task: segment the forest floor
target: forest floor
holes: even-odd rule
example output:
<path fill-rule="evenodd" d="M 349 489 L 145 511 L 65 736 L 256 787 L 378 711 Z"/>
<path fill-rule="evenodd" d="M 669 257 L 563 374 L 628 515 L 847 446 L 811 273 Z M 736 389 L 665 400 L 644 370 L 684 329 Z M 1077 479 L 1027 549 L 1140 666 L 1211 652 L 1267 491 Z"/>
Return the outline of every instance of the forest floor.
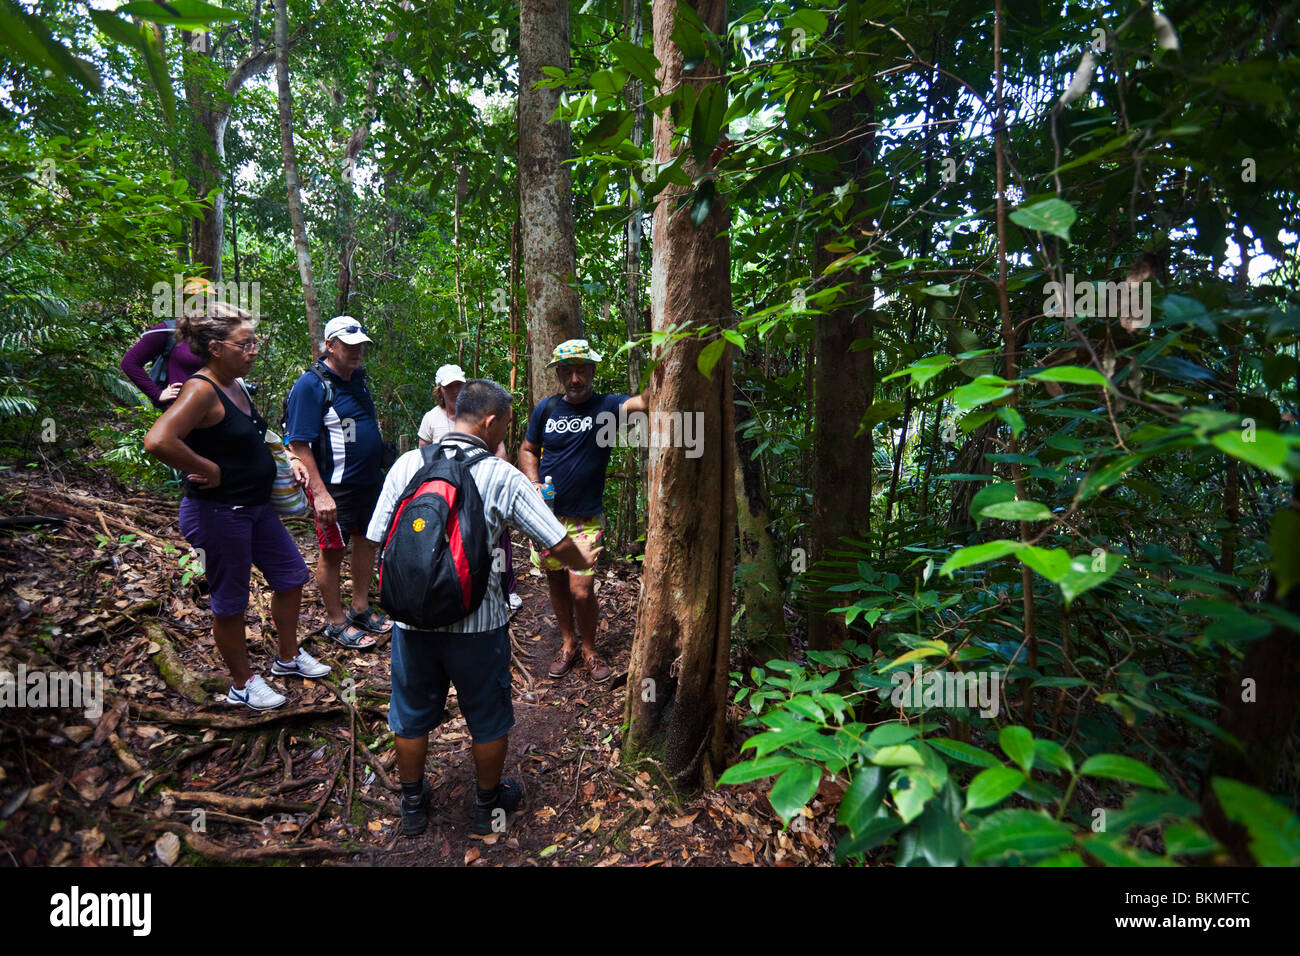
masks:
<path fill-rule="evenodd" d="M 828 787 L 811 803 L 812 817 L 784 830 L 766 799 L 764 782 L 692 793 L 677 790 L 654 762 L 621 763 L 621 728 L 641 566 L 601 560 L 597 582 L 601 617 L 596 645 L 615 670 L 615 678 L 598 687 L 578 668 L 558 680 L 546 674 L 561 641 L 543 578 L 529 573 L 526 544 L 515 534 L 515 568 L 524 607 L 512 618 L 514 718 L 506 769 L 526 786 L 525 802 L 502 835 L 472 836 L 473 765 L 466 726 L 450 696 L 448 718 L 433 733 L 427 769 L 435 792 L 429 828 L 414 839 L 401 835 L 392 733 L 386 728 L 390 651 L 351 652 L 321 639 L 325 616 L 313 580 L 304 590 L 299 636 L 311 653 L 332 666 L 338 682 L 271 679 L 290 699 L 278 710 L 257 713 L 223 703 L 229 678 L 214 648 L 203 578 L 184 575 L 189 547 L 176 528 L 176 502 L 134 495 L 100 472 L 80 471 L 73 486 L 43 475 L 6 470 L 0 501 L 0 672 L 102 672 L 104 712 L 31 706 L 4 709 L 0 723 L 0 865 L 179 865 L 311 861 L 319 865 L 802 865 L 831 863 L 837 791 Z M 253 671 L 268 676 L 275 641 L 264 588 L 255 587 L 246 620 Z M 286 522 L 313 568 L 317 551 L 309 517 Z M 34 527 L 22 516 L 67 517 Z"/>

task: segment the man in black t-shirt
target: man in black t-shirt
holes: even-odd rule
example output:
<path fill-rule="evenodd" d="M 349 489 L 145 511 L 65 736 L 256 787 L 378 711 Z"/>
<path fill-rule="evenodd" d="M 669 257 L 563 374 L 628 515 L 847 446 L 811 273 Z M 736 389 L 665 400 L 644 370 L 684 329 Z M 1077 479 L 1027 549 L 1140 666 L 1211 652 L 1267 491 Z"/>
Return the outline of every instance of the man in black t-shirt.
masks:
<path fill-rule="evenodd" d="M 588 551 L 599 553 L 603 534 L 603 495 L 606 470 L 613 442 L 597 439 L 614 431 L 602 426 L 610 419 L 648 410 L 648 389 L 638 396 L 600 394 L 593 391 L 594 365 L 602 359 L 583 339 L 573 339 L 556 346 L 549 367 L 555 367 L 562 394 L 545 398 L 534 408 L 520 452 L 519 468 L 540 491 L 545 476 L 551 477 L 556 490 L 554 513 L 571 537 L 581 540 Z M 554 677 L 562 676 L 574 665 L 580 649 L 592 681 L 598 684 L 612 677 L 612 669 L 596 653 L 594 639 L 599 614 L 594 589 L 594 569 L 575 573 L 544 551 L 533 551 L 532 563 L 546 572 L 549 591 L 561 631 L 562 646 L 548 673 Z"/>

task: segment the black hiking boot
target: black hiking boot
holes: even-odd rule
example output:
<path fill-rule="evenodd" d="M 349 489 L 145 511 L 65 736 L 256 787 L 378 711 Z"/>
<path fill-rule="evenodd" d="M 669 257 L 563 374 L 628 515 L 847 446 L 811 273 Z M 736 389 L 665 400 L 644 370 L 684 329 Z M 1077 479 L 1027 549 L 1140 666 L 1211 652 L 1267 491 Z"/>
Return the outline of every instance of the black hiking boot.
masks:
<path fill-rule="evenodd" d="M 401 799 L 402 829 L 405 836 L 412 836 L 422 834 L 427 828 L 431 791 L 427 778 L 421 778 L 421 791 L 418 797 L 413 800 L 404 794 Z"/>
<path fill-rule="evenodd" d="M 524 794 L 523 784 L 514 778 L 506 778 L 498 785 L 496 797 L 486 803 L 476 799 L 472 832 L 479 835 L 486 835 L 505 832 L 507 815 L 514 812 L 521 804 Z"/>

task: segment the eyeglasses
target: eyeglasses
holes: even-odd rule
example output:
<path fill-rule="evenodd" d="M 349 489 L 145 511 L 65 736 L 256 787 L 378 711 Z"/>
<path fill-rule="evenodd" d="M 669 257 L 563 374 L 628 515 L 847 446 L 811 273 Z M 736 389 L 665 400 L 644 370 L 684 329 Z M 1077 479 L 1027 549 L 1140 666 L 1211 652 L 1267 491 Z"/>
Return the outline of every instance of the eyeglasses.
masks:
<path fill-rule="evenodd" d="M 336 338 L 341 335 L 348 334 L 353 334 L 364 331 L 363 327 L 359 324 L 354 324 L 338 329 L 331 335 L 331 339 Z"/>
<path fill-rule="evenodd" d="M 246 355 L 258 349 L 259 345 L 259 341 L 258 336 L 254 335 L 244 342 L 235 342 L 227 340 L 219 340 L 224 344 L 228 344 L 238 348 Z"/>

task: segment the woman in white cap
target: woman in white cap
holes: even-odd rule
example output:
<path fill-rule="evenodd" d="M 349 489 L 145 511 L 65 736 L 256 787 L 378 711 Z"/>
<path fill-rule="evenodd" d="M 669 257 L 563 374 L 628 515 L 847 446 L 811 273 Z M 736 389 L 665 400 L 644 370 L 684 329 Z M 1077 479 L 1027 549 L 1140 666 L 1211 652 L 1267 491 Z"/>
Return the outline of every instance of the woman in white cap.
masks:
<path fill-rule="evenodd" d="M 466 380 L 465 372 L 457 365 L 450 364 L 439 367 L 435 379 L 435 393 L 438 404 L 423 417 L 418 432 L 420 447 L 439 442 L 445 435 L 453 430 L 457 397 Z"/>
<path fill-rule="evenodd" d="M 440 367 L 435 374 L 435 393 L 438 404 L 423 417 L 418 432 L 419 443 L 421 447 L 439 442 L 448 434 L 454 430 L 453 425 L 456 415 L 456 400 L 467 379 L 460 365 L 448 364 Z M 522 606 L 522 599 L 517 593 L 513 570 L 513 561 L 508 528 L 503 531 L 499 544 L 504 553 L 504 566 L 501 591 L 506 594 L 511 610 L 516 610 Z M 506 447 L 503 441 L 495 451 L 496 457 L 509 461 Z"/>

